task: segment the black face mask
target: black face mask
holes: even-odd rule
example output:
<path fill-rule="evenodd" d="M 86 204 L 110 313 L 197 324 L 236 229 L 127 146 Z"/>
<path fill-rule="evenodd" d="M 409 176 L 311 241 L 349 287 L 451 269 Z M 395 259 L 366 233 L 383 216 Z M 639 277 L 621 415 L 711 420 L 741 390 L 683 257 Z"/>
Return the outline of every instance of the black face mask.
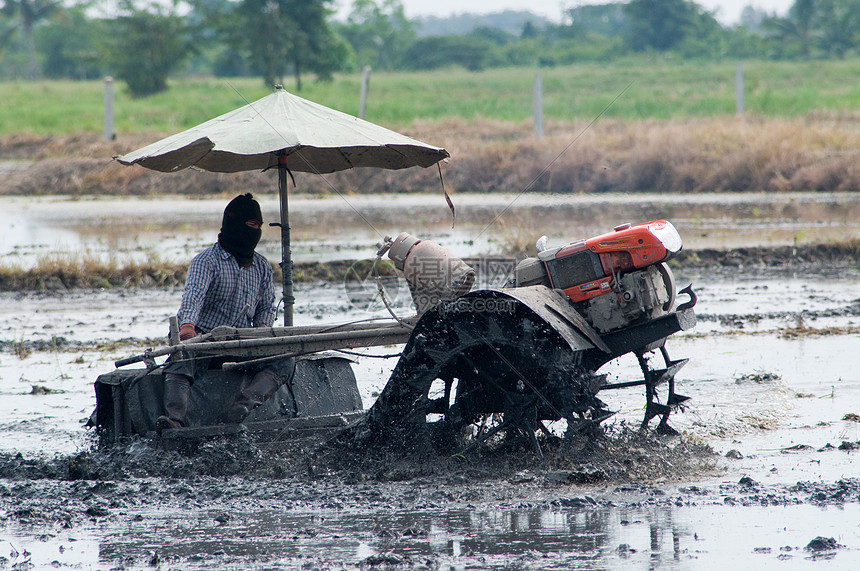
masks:
<path fill-rule="evenodd" d="M 240 264 L 250 264 L 253 260 L 254 250 L 260 239 L 262 234 L 262 230 L 258 228 L 253 228 L 248 226 L 243 222 L 241 226 L 229 227 L 222 227 L 222 230 L 218 237 L 219 242 L 223 248 L 237 259 Z"/>
<path fill-rule="evenodd" d="M 255 220 L 262 225 L 262 217 L 259 205 L 249 193 L 235 197 L 228 205 L 223 215 L 221 231 L 218 237 L 219 242 L 223 248 L 237 259 L 240 264 L 245 265 L 252 263 L 255 248 L 261 237 L 263 231 L 259 228 L 252 228 L 245 223 L 250 220 Z"/>

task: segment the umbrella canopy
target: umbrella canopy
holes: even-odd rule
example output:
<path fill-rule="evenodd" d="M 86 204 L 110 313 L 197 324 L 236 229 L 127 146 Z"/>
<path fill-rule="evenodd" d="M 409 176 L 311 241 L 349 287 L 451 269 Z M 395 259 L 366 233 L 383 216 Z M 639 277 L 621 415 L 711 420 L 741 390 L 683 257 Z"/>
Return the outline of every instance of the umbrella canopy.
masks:
<path fill-rule="evenodd" d="M 298 172 L 327 173 L 358 167 L 373 167 L 387 169 L 400 169 L 415 166 L 428 167 L 449 156 L 445 149 L 432 146 L 374 124 L 312 102 L 294 95 L 279 87 L 274 93 L 257 101 L 125 155 L 116 157 L 117 161 L 125 165 L 137 164 L 162 172 L 173 172 L 191 167 L 214 172 L 235 172 L 266 169 L 278 165 L 278 156 L 286 156 L 286 168 Z"/>
<path fill-rule="evenodd" d="M 138 165 L 162 172 L 174 172 L 191 167 L 207 171 L 227 173 L 278 167 L 281 229 L 284 310 L 284 326 L 292 325 L 293 305 L 292 270 L 286 170 L 316 173 L 328 173 L 358 167 L 400 169 L 415 166 L 428 167 L 450 156 L 445 149 L 429 145 L 371 123 L 298 97 L 278 86 L 274 93 L 259 100 L 115 159 L 123 165 Z"/>

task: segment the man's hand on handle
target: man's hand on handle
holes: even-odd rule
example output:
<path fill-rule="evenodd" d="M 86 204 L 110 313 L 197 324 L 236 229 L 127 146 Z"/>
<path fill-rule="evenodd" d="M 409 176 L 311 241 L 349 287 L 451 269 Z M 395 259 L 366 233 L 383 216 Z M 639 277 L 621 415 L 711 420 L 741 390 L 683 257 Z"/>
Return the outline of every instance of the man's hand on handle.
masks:
<path fill-rule="evenodd" d="M 194 325 L 190 323 L 185 323 L 180 326 L 179 333 L 179 337 L 180 341 L 185 341 L 194 337 L 198 334 L 197 333 Z"/>

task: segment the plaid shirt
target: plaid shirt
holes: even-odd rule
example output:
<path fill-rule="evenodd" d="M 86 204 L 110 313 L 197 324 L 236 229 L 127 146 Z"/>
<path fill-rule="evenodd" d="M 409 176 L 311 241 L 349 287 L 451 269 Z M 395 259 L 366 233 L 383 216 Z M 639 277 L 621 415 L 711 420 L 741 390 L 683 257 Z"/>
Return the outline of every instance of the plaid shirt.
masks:
<path fill-rule="evenodd" d="M 275 318 L 276 307 L 271 264 L 261 255 L 255 252 L 252 266 L 245 268 L 240 267 L 234 257 L 223 249 L 220 244 L 216 243 L 195 256 L 190 264 L 178 316 L 180 324 L 191 323 L 200 331 L 205 333 L 218 326 L 248 327 L 272 326 Z"/>

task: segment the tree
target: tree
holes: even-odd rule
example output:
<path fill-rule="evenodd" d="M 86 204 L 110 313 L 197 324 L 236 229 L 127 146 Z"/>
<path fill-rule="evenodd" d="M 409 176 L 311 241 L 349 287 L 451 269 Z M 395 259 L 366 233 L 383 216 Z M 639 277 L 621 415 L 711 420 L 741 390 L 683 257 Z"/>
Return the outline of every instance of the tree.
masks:
<path fill-rule="evenodd" d="M 192 52 L 192 44 L 187 35 L 187 29 L 184 19 L 174 14 L 166 12 L 164 8 L 154 4 L 151 8 L 152 12 L 137 9 L 126 3 L 126 13 L 112 21 L 112 32 L 107 40 L 109 61 L 115 75 L 126 82 L 132 94 L 137 97 L 146 96 L 161 92 L 167 89 L 167 78 Z"/>
<path fill-rule="evenodd" d="M 243 0 L 236 9 L 233 18 L 228 20 L 227 29 L 229 41 L 237 50 L 249 52 L 253 67 L 258 69 L 268 85 L 282 83 L 286 73 L 291 71 L 295 77 L 297 90 L 301 90 L 302 74 L 307 71 L 316 73 L 320 79 L 330 79 L 334 71 L 341 69 L 349 54 L 348 46 L 333 31 L 327 20 L 333 12 L 329 6 L 333 0 Z"/>
<path fill-rule="evenodd" d="M 766 19 L 762 24 L 763 29 L 785 45 L 794 43 L 800 46 L 800 50 L 803 56 L 808 57 L 811 50 L 816 8 L 815 7 L 816 0 L 796 0 L 790 9 L 786 18 L 774 18 Z"/>
<path fill-rule="evenodd" d="M 848 51 L 860 46 L 860 0 L 796 0 L 786 18 L 773 18 L 765 21 L 763 25 L 773 38 L 780 42 L 785 52 L 790 54 L 799 52 L 805 57 L 811 57 L 816 47 L 822 55 L 843 58 Z"/>
<path fill-rule="evenodd" d="M 712 12 L 696 7 L 687 26 L 683 39 L 675 46 L 675 50 L 684 57 L 691 58 L 701 57 L 717 59 L 726 54 L 726 47 L 730 34 L 719 23 L 715 18 Z"/>
<path fill-rule="evenodd" d="M 755 32 L 759 30 L 762 24 L 768 17 L 768 13 L 749 4 L 742 9 L 739 25 L 747 30 L 751 32 Z"/>
<path fill-rule="evenodd" d="M 634 51 L 644 51 L 649 48 L 661 51 L 669 50 L 684 40 L 689 31 L 694 27 L 694 20 L 700 9 L 696 4 L 687 0 L 632 0 L 624 6 L 624 11 L 629 20 L 629 27 L 627 31 L 628 44 Z"/>
<path fill-rule="evenodd" d="M 860 43 L 860 0 L 819 0 L 817 4 L 816 23 L 816 40 L 818 45 L 826 55 L 834 55 L 839 58 L 844 58 L 845 54 Z"/>
<path fill-rule="evenodd" d="M 622 35 L 627 32 L 629 25 L 629 19 L 625 13 L 624 5 L 620 1 L 606 4 L 592 5 L 586 4 L 567 9 L 566 13 L 570 20 L 570 26 L 576 30 L 580 30 L 580 34 L 597 34 L 609 37 Z"/>
<path fill-rule="evenodd" d="M 13 26 L 4 31 L 3 38 L 6 42 L 16 29 L 20 29 L 24 36 L 29 58 L 29 75 L 31 80 L 37 79 L 39 75 L 39 67 L 36 54 L 34 35 L 34 28 L 37 23 L 49 16 L 60 8 L 61 0 L 2 0 L 1 12 L 12 20 Z"/>
<path fill-rule="evenodd" d="M 453 65 L 460 65 L 471 71 L 479 71 L 485 69 L 491 61 L 494 54 L 494 44 L 484 37 L 469 35 L 461 36 L 432 36 L 421 39 L 414 43 L 405 55 L 404 61 L 408 68 L 417 70 L 432 69 Z"/>
<path fill-rule="evenodd" d="M 417 38 L 413 25 L 405 16 L 401 0 L 383 0 L 379 2 L 372 0 L 355 0 L 347 22 L 338 28 L 339 33 L 349 42 L 354 52 L 359 67 L 369 65 L 376 69 L 390 70 L 398 66 L 402 55 Z"/>
<path fill-rule="evenodd" d="M 105 21 L 100 19 L 89 19 L 86 15 L 86 6 L 79 5 L 74 7 L 58 11 L 36 30 L 35 37 L 36 48 L 42 57 L 42 71 L 47 78 L 59 78 L 91 79 L 101 76 L 99 45 L 100 39 L 106 36 Z"/>
<path fill-rule="evenodd" d="M 185 16 L 191 40 L 195 47 L 195 53 L 189 64 L 189 70 L 193 73 L 212 73 L 218 77 L 234 77 L 254 75 L 256 71 L 251 68 L 245 54 L 235 48 L 233 44 L 226 39 L 226 32 L 229 28 L 228 22 L 234 17 L 234 10 L 236 3 L 229 0 L 187 0 L 192 8 Z"/>

